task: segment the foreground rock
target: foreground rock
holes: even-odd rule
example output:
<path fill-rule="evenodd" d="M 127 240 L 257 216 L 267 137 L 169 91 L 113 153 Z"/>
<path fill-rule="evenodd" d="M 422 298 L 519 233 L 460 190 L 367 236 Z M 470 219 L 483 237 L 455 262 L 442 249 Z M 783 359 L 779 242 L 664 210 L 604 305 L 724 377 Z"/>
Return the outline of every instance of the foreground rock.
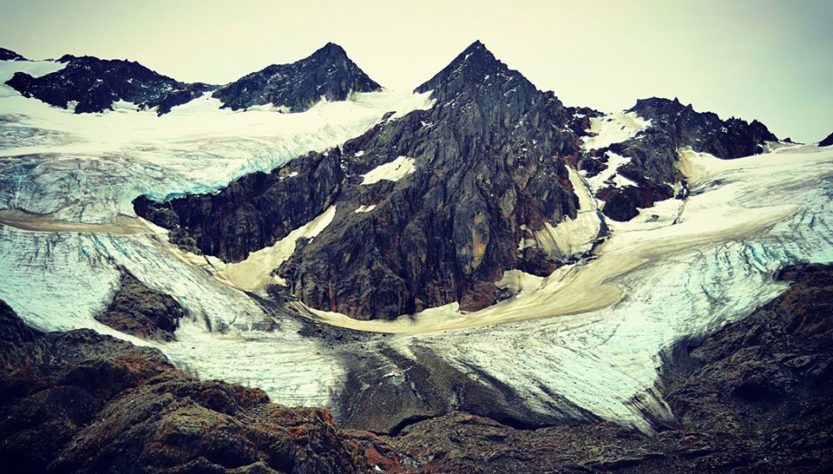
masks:
<path fill-rule="evenodd" d="M 158 350 L 140 347 L 84 329 L 62 333 L 43 333 L 26 326 L 6 304 L 0 301 L 0 463 L 7 472 L 24 473 L 47 472 L 238 472 L 346 473 L 371 471 L 362 450 L 334 427 L 329 413 L 322 409 L 289 409 L 270 403 L 263 391 L 215 381 L 202 382 L 175 369 Z"/>
<path fill-rule="evenodd" d="M 210 85 L 199 83 L 190 84 L 180 82 L 156 72 L 136 62 L 124 60 L 103 60 L 95 57 L 66 55 L 57 60 L 67 65 L 64 69 L 36 78 L 24 72 L 18 72 L 5 83 L 26 97 L 33 97 L 54 106 L 71 109 L 76 113 L 95 113 L 113 109 L 115 103 L 119 101 L 129 102 L 140 109 L 155 109 L 158 115 L 166 114 L 174 107 L 188 102 L 212 89 Z"/>
<path fill-rule="evenodd" d="M 123 271 L 119 285 L 119 289 L 105 311 L 96 316 L 97 320 L 119 331 L 145 339 L 151 339 L 163 341 L 170 341 L 175 340 L 174 332 L 179 324 L 179 319 L 185 315 L 184 309 L 170 296 L 150 289 L 128 272 Z"/>
<path fill-rule="evenodd" d="M 833 463 L 833 267 L 811 265 L 791 268 L 779 273 L 776 278 L 793 281 L 791 289 L 743 320 L 703 340 L 682 342 L 669 356 L 662 375 L 665 397 L 678 418 L 678 426 L 670 426 L 651 438 L 608 423 L 557 426 L 532 430 L 513 428 L 482 417 L 459 413 L 416 423 L 403 429 L 399 436 L 364 440 L 374 453 L 389 453 L 389 466 L 402 466 L 403 460 L 420 465 L 421 472 L 576 472 L 599 471 L 645 472 L 828 472 Z"/>
<path fill-rule="evenodd" d="M 270 105 L 285 112 L 300 112 L 305 111 L 322 99 L 330 101 L 345 101 L 352 92 L 372 92 L 381 90 L 381 86 L 368 77 L 347 55 L 343 48 L 333 43 L 329 43 L 308 57 L 290 64 L 271 65 L 264 69 L 247 75 L 217 90 L 212 96 L 224 102 L 224 106 L 236 110 L 256 106 Z"/>

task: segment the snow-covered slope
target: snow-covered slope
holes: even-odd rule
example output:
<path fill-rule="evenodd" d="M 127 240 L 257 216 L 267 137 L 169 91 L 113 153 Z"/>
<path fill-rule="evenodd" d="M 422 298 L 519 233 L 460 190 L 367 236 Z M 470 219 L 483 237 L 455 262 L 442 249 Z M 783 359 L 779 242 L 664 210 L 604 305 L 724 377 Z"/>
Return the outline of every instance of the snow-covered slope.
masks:
<path fill-rule="evenodd" d="M 220 109 L 221 102 L 208 95 L 173 109 L 169 114 L 158 117 L 152 112 L 118 111 L 80 115 L 23 97 L 3 84 L 0 88 L 0 191 L 0 208 L 15 208 L 81 222 L 110 222 L 119 214 L 133 215 L 131 200 L 142 194 L 160 198 L 171 195 L 211 191 L 240 176 L 256 171 L 267 171 L 312 150 L 320 151 L 338 145 L 370 128 L 389 111 L 401 114 L 430 105 L 425 95 L 386 91 L 353 95 L 350 100 L 338 102 L 322 101 L 306 112 L 288 115 L 261 111 L 236 112 Z M 64 64 L 50 62 L 0 61 L 0 77 L 23 68 L 33 75 L 54 71 Z"/>
<path fill-rule="evenodd" d="M 475 369 L 516 390 L 522 403 L 535 412 L 550 413 L 565 409 L 565 399 L 576 418 L 595 416 L 650 430 L 652 420 L 671 416 L 655 389 L 659 354 L 681 337 L 706 333 L 737 319 L 784 289 L 769 277 L 778 266 L 799 261 L 833 262 L 833 149 L 794 146 L 755 158 L 727 161 L 686 152 L 683 169 L 693 184 L 689 201 L 668 200 L 630 222 L 614 225 L 612 236 L 597 259 L 567 267 L 548 278 L 527 286 L 517 297 L 477 313 L 460 314 L 452 307 L 429 310 L 423 315 L 390 322 L 364 322 L 321 312 L 329 322 L 374 331 L 401 332 L 400 336 L 378 339 L 376 350 L 390 349 L 404 358 L 423 350 L 468 373 Z M 108 303 L 118 280 L 117 264 L 125 267 L 147 285 L 175 296 L 192 316 L 177 333 L 178 341 L 160 346 L 175 362 L 206 377 L 220 377 L 262 387 L 280 403 L 332 405 L 332 394 L 340 391 L 347 370 L 339 354 L 316 339 L 299 336 L 299 322 L 267 313 L 247 295 L 220 282 L 207 259 L 182 254 L 166 242 L 164 231 L 148 226 L 147 232 L 128 235 L 32 231 L 0 227 L 0 272 L 5 276 L 0 295 L 29 322 L 46 329 L 88 327 L 111 333 L 92 318 Z"/>

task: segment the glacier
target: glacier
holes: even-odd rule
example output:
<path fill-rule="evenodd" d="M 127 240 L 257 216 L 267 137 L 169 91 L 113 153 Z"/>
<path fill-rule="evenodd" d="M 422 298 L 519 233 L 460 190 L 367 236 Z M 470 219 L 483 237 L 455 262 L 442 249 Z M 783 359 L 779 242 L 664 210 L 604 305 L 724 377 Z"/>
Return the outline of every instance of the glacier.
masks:
<path fill-rule="evenodd" d="M 240 112 L 222 111 L 209 95 L 182 106 L 162 117 L 124 105 L 111 113 L 79 115 L 22 97 L 0 85 L 0 211 L 0 296 L 30 324 L 44 330 L 87 328 L 162 350 L 177 366 L 209 379 L 217 378 L 262 388 L 279 404 L 333 407 L 351 368 L 345 362 L 345 351 L 387 351 L 415 361 L 414 353 L 427 351 L 472 377 L 487 376 L 513 389 L 529 410 L 542 414 L 569 411 L 576 420 L 591 416 L 651 432 L 658 422 L 673 419 L 657 387 L 663 357 L 680 339 L 701 337 L 744 316 L 783 291 L 786 284 L 772 280 L 772 273 L 785 265 L 801 262 L 833 263 L 833 149 L 806 145 L 776 145 L 765 155 L 726 161 L 681 149 L 680 170 L 688 177 L 689 198 L 663 200 L 628 223 L 608 222 L 610 233 L 594 257 L 563 267 L 545 279 L 508 271 L 502 283 L 520 290 L 515 297 L 478 312 L 464 313 L 454 304 L 391 321 L 361 321 L 292 304 L 314 321 L 367 332 L 366 343 L 333 346 L 304 332 L 306 320 L 287 311 L 277 311 L 255 295 L 236 287 L 213 259 L 186 254 L 169 243 L 166 231 L 134 217 L 131 201 L 142 193 L 158 197 L 213 191 L 245 173 L 269 170 L 307 152 L 336 146 L 374 126 L 389 110 L 398 112 L 392 119 L 429 104 L 427 94 L 361 93 L 344 102 L 323 102 L 305 113 L 289 114 L 258 110 Z M 172 296 L 189 312 L 171 343 L 145 341 L 116 331 L 94 320 L 116 292 L 121 269 L 127 270 L 148 286 Z M 595 147 L 631 136 L 650 124 L 625 114 L 614 114 L 593 123 L 601 133 L 585 145 Z M 594 234 L 600 203 L 584 199 L 581 219 L 572 224 Z M 18 221 L 37 218 L 20 210 L 38 215 L 40 225 L 20 226 Z M 609 178 L 626 158 L 612 159 Z M 601 184 L 593 181 L 584 183 L 591 192 Z M 580 174 L 571 169 L 571 181 L 580 182 Z M 57 65 L 36 66 L 47 72 Z"/>

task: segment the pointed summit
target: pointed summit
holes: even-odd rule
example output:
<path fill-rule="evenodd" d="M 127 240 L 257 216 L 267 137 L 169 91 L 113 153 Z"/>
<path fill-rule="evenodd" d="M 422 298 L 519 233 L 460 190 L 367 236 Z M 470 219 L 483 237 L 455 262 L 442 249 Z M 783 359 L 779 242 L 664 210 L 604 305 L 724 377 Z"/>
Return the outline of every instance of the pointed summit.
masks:
<path fill-rule="evenodd" d="M 26 60 L 23 56 L 11 50 L 4 48 L 0 48 L 0 60 L 6 61 L 7 60 L 21 61 Z"/>
<path fill-rule="evenodd" d="M 310 56 L 300 61 L 319 60 L 331 60 L 331 61 L 343 59 L 350 60 L 344 48 L 337 44 L 332 42 L 329 42 L 314 52 Z"/>
<path fill-rule="evenodd" d="M 367 76 L 349 57 L 342 47 L 332 42 L 328 43 L 305 58 L 290 64 L 272 65 L 244 77 L 217 90 L 212 96 L 223 102 L 225 107 L 235 110 L 256 106 L 271 105 L 280 110 L 294 112 L 303 112 L 323 98 L 332 101 L 343 101 L 353 92 L 371 92 L 380 90 L 381 86 Z"/>
<path fill-rule="evenodd" d="M 132 103 L 141 109 L 155 109 L 158 115 L 168 113 L 173 107 L 186 103 L 210 90 L 211 86 L 200 83 L 184 83 L 158 73 L 134 61 L 101 59 L 91 56 L 83 56 L 63 55 L 58 62 L 67 64 L 65 68 L 45 75 L 35 77 L 25 72 L 17 72 L 5 83 L 25 97 L 33 97 L 56 107 L 69 108 L 76 113 L 98 113 L 113 109 L 113 104 L 121 100 Z"/>
<path fill-rule="evenodd" d="M 457 89 L 462 85 L 478 83 L 496 76 L 496 74 L 510 72 L 519 76 L 521 75 L 515 71 L 510 71 L 508 67 L 494 56 L 481 41 L 477 40 L 470 45 L 457 56 L 444 68 L 432 78 L 418 87 L 416 91 L 421 93 L 429 91 L 437 91 L 441 89 Z"/>

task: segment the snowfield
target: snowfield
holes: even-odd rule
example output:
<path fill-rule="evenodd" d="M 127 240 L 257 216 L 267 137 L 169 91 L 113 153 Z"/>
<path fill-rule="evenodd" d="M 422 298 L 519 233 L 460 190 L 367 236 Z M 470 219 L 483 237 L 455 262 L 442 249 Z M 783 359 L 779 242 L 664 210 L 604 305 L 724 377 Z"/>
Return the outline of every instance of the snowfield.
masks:
<path fill-rule="evenodd" d="M 391 91 L 352 94 L 349 100 L 340 102 L 322 101 L 304 113 L 289 114 L 268 110 L 233 111 L 219 108 L 222 102 L 207 95 L 172 109 L 171 113 L 159 117 L 152 111 L 137 112 L 124 102 L 113 111 L 100 114 L 76 114 L 21 95 L 9 87 L 0 85 L 0 209 L 18 209 L 72 221 L 91 223 L 111 222 L 119 215 L 134 215 L 131 203 L 136 196 L 147 194 L 156 198 L 217 190 L 236 178 L 257 171 L 268 171 L 311 151 L 323 151 L 361 134 L 377 123 L 388 112 L 396 112 L 393 119 L 416 109 L 430 107 L 429 94 L 398 93 Z M 0 78 L 12 75 L 15 69 L 45 74 L 66 65 L 50 62 L 0 61 Z"/>
<path fill-rule="evenodd" d="M 303 331 L 305 321 L 276 311 L 255 297 L 273 277 L 270 270 L 289 256 L 298 237 L 313 237 L 331 222 L 334 207 L 281 241 L 239 263 L 225 266 L 215 259 L 188 254 L 170 245 L 166 231 L 133 216 L 131 201 L 140 194 L 163 196 L 214 190 L 247 172 L 270 169 L 308 151 L 335 146 L 371 127 L 390 109 L 401 113 L 428 106 L 427 96 L 388 92 L 358 95 L 343 103 L 323 103 L 300 115 L 261 111 L 235 112 L 220 110 L 209 96 L 179 107 L 167 116 L 125 110 L 81 116 L 21 97 L 3 85 L 0 94 L 0 295 L 29 323 L 44 330 L 90 329 L 161 349 L 178 366 L 201 375 L 261 387 L 279 404 L 333 407 L 350 370 L 340 349 Z M 833 147 L 779 146 L 766 155 L 727 161 L 681 149 L 680 168 L 690 184 L 689 199 L 661 201 L 628 223 L 608 222 L 612 233 L 591 258 L 561 268 L 545 279 L 512 270 L 498 283 L 517 292 L 515 297 L 478 312 L 461 314 L 456 303 L 392 321 L 360 321 L 294 304 L 302 314 L 312 314 L 317 321 L 366 331 L 392 333 L 349 346 L 352 356 L 368 347 L 416 361 L 413 354 L 428 352 L 466 374 L 482 373 L 517 392 L 517 401 L 536 413 L 566 413 L 577 419 L 590 417 L 609 420 L 651 432 L 656 423 L 672 416 L 656 388 L 661 354 L 682 338 L 703 335 L 740 318 L 785 289 L 770 277 L 781 266 L 798 262 L 833 262 Z M 93 317 L 106 307 L 117 287 L 122 267 L 148 286 L 173 296 L 189 312 L 171 344 L 138 340 L 98 323 Z M 571 170 L 570 178 L 580 195 L 580 215 L 539 235 L 528 235 L 519 245 L 548 245 L 552 253 L 588 250 L 601 224 L 592 181 Z M 599 133 L 585 145 L 597 148 L 635 134 L 648 124 L 621 113 L 592 123 Z M 413 171 L 411 159 L 403 156 L 364 175 L 366 184 L 374 179 L 399 179 Z M 609 177 L 623 160 L 613 160 Z M 371 205 L 352 212 L 372 212 Z"/>
<path fill-rule="evenodd" d="M 615 143 L 621 143 L 635 137 L 641 131 L 650 126 L 650 120 L 645 120 L 641 118 L 634 112 L 618 112 L 600 117 L 592 117 L 590 120 L 591 125 L 590 132 L 596 134 L 584 139 L 584 145 L 585 149 L 589 150 L 605 148 Z"/>
<path fill-rule="evenodd" d="M 371 185 L 384 180 L 396 182 L 415 171 L 414 159 L 409 157 L 400 156 L 392 161 L 378 166 L 364 175 L 361 185 Z"/>

